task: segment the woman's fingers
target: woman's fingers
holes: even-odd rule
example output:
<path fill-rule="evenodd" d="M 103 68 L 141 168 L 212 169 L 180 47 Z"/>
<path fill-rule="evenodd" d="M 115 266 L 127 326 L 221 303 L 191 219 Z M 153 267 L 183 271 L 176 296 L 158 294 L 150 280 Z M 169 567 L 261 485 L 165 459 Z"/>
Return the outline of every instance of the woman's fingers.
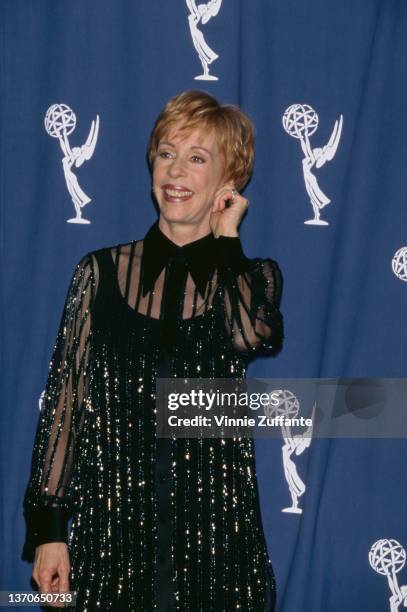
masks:
<path fill-rule="evenodd" d="M 69 591 L 69 570 L 63 572 L 60 577 L 60 591 Z"/>
<path fill-rule="evenodd" d="M 69 582 L 70 562 L 68 549 L 66 543 L 51 543 L 38 546 L 36 550 L 36 556 L 32 576 L 38 586 L 41 593 L 63 593 L 69 591 Z M 57 600 L 54 602 L 46 602 L 49 607 L 64 607 L 63 602 Z"/>
<path fill-rule="evenodd" d="M 48 593 L 57 594 L 69 592 L 69 573 L 64 569 L 62 570 L 57 570 L 57 574 L 52 580 L 45 576 L 40 583 L 40 593 Z M 47 606 L 55 608 L 59 608 L 64 607 L 64 602 L 56 597 L 54 601 L 47 601 Z"/>
<path fill-rule="evenodd" d="M 51 579 L 52 575 L 50 570 L 41 570 L 39 574 L 39 583 L 40 591 L 43 592 L 51 592 Z"/>
<path fill-rule="evenodd" d="M 226 202 L 233 199 L 232 187 L 223 187 L 218 193 L 215 197 L 214 201 L 214 205 L 211 212 L 221 212 L 226 206 Z"/>

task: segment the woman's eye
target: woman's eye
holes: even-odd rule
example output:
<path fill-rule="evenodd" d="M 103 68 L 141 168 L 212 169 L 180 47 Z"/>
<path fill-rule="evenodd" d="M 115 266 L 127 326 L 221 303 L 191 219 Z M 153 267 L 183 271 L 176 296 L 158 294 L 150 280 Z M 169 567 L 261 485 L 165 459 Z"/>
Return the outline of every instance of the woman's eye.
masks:
<path fill-rule="evenodd" d="M 172 154 L 168 151 L 162 151 L 158 153 L 158 156 L 165 159 L 169 158 L 171 155 Z"/>
<path fill-rule="evenodd" d="M 197 155 L 193 155 L 191 159 L 192 159 L 198 163 L 204 163 L 205 161 L 204 159 Z"/>

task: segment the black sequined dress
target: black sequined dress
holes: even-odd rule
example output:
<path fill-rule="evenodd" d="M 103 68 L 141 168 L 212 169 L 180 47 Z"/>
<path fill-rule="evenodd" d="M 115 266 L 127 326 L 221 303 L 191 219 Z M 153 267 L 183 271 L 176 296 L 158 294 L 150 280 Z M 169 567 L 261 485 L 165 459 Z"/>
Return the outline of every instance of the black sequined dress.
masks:
<path fill-rule="evenodd" d="M 143 239 L 87 253 L 77 264 L 69 288 L 48 375 L 43 404 L 36 433 L 31 474 L 23 503 L 28 528 L 24 557 L 31 560 L 36 544 L 61 541 L 68 542 L 71 563 L 70 588 L 78 592 L 76 609 L 82 612 L 99 610 L 120 612 L 177 611 L 186 612 L 273 611 L 275 606 L 275 581 L 262 530 L 252 438 L 166 439 L 156 437 L 155 380 L 159 377 L 244 377 L 248 363 L 259 351 L 272 354 L 279 350 L 284 335 L 279 307 L 282 279 L 277 263 L 269 259 L 246 259 L 239 238 L 206 236 L 180 248 L 165 236 L 155 222 Z M 69 534 L 67 527 L 70 516 L 73 522 Z"/>

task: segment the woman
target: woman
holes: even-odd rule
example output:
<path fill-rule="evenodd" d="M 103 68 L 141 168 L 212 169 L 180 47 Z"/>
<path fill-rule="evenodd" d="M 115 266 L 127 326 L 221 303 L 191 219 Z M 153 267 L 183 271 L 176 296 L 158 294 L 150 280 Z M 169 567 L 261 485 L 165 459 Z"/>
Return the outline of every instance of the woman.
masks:
<path fill-rule="evenodd" d="M 76 610 L 147 611 L 151 610 L 256 611 L 274 609 L 275 584 L 261 523 L 252 439 L 243 437 L 227 439 L 163 439 L 156 437 L 155 382 L 157 377 L 243 377 L 249 362 L 257 352 L 273 353 L 279 350 L 283 335 L 279 305 L 282 279 L 276 262 L 244 257 L 237 228 L 249 202 L 236 191 L 245 185 L 253 169 L 254 131 L 249 119 L 235 106 L 221 106 L 208 94 L 191 90 L 171 99 L 158 117 L 149 142 L 149 157 L 159 218 L 143 239 L 87 253 L 77 264 L 68 293 L 52 360 L 35 443 L 32 473 L 24 500 L 28 527 L 27 549 L 36 550 L 33 577 L 43 591 L 74 589 L 78 593 Z M 74 515 L 68 542 L 67 519 Z"/>

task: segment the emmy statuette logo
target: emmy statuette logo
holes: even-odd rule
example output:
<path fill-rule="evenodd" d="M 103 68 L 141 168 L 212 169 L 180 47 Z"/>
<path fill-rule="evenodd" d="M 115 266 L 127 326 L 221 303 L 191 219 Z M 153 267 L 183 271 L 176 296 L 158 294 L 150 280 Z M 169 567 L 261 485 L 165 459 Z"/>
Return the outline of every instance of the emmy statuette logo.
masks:
<path fill-rule="evenodd" d="M 195 0 L 186 0 L 187 7 L 190 12 L 188 19 L 190 31 L 193 43 L 199 57 L 203 70 L 203 74 L 193 77 L 197 80 L 217 80 L 219 78 L 209 73 L 209 65 L 219 57 L 209 46 L 206 42 L 203 34 L 199 27 L 206 24 L 210 19 L 218 14 L 223 0 L 211 0 L 205 4 L 196 4 Z"/>
<path fill-rule="evenodd" d="M 292 501 L 292 505 L 281 510 L 282 512 L 296 514 L 302 514 L 303 510 L 299 506 L 299 498 L 304 495 L 306 489 L 306 485 L 300 477 L 296 466 L 292 458 L 294 455 L 299 456 L 310 446 L 312 439 L 312 434 L 313 426 L 308 427 L 306 431 L 301 434 L 293 435 L 289 426 L 282 424 L 281 429 L 284 442 L 282 449 L 283 465 L 285 478 L 289 489 Z M 275 406 L 264 406 L 267 418 L 273 418 L 281 415 L 287 418 L 295 418 L 299 415 L 300 404 L 298 399 L 290 390 L 273 390 L 273 395 L 279 399 L 279 404 Z M 313 423 L 316 407 L 314 403 L 311 419 Z"/>
<path fill-rule="evenodd" d="M 42 411 L 44 407 L 45 389 L 44 389 L 41 394 L 38 401 L 38 407 L 40 412 Z"/>
<path fill-rule="evenodd" d="M 405 246 L 397 250 L 392 259 L 392 268 L 393 272 L 396 276 L 398 278 L 403 281 L 407 281 L 407 247 Z"/>
<path fill-rule="evenodd" d="M 399 612 L 401 604 L 403 609 L 407 607 L 407 585 L 399 586 L 396 574 L 404 567 L 406 559 L 406 551 L 398 541 L 394 539 L 380 539 L 373 544 L 369 552 L 369 562 L 374 571 L 382 575 L 387 577 L 389 587 L 392 594 L 389 600 L 390 608 L 390 612 Z"/>
<path fill-rule="evenodd" d="M 304 155 L 302 162 L 305 187 L 309 197 L 314 214 L 314 218 L 304 221 L 305 224 L 323 226 L 329 223 L 320 218 L 320 210 L 332 201 L 323 192 L 319 186 L 316 177 L 311 170 L 315 167 L 320 169 L 326 162 L 332 160 L 335 155 L 341 136 L 343 121 L 342 115 L 335 122 L 334 127 L 328 142 L 323 148 L 317 147 L 312 148 L 309 140 L 318 128 L 319 120 L 317 113 L 312 107 L 306 104 L 293 104 L 286 109 L 282 121 L 285 131 L 292 137 L 300 140 L 301 148 Z"/>
<path fill-rule="evenodd" d="M 76 126 L 76 118 L 75 114 L 71 108 L 64 104 L 55 104 L 50 106 L 46 113 L 44 122 L 47 133 L 52 137 L 58 139 L 64 156 L 62 160 L 62 164 L 67 188 L 75 208 L 76 216 L 66 221 L 69 223 L 90 224 L 90 221 L 82 217 L 82 208 L 92 200 L 82 189 L 79 185 L 78 180 L 72 169 L 73 167 L 78 168 L 86 161 L 91 159 L 95 149 L 98 137 L 99 129 L 99 116 L 96 114 L 96 119 L 92 121 L 88 137 L 84 145 L 80 147 L 71 147 L 69 142 L 68 137 L 74 130 Z"/>

